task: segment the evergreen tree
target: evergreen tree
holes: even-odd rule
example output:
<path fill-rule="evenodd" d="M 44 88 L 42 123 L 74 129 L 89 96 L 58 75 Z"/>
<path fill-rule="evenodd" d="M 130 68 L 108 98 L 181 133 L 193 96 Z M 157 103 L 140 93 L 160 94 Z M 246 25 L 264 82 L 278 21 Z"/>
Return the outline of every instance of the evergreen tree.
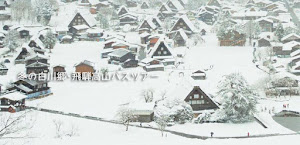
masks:
<path fill-rule="evenodd" d="M 37 17 L 37 21 L 44 25 L 47 25 L 49 22 L 51 18 L 53 11 L 53 6 L 52 6 L 50 1 L 48 0 L 37 0 L 36 3 L 35 8 L 35 12 Z"/>
<path fill-rule="evenodd" d="M 14 30 L 10 30 L 6 36 L 3 41 L 4 43 L 4 47 L 5 45 L 8 49 L 9 47 L 10 52 L 14 52 L 15 50 L 19 45 L 19 35 L 18 31 Z"/>
<path fill-rule="evenodd" d="M 231 73 L 233 74 L 226 75 L 224 80 L 222 80 L 219 84 L 218 89 L 219 87 L 218 95 L 223 98 L 222 99 L 222 104 L 220 110 L 218 110 L 217 114 L 219 118 L 220 119 L 227 122 L 235 122 L 233 123 L 245 122 L 250 121 L 256 111 L 256 93 L 253 92 L 244 77 L 238 73 Z"/>
<path fill-rule="evenodd" d="M 280 22 L 276 28 L 275 34 L 277 37 L 278 41 L 282 41 L 281 40 L 284 36 L 284 29 L 282 24 Z"/>
<path fill-rule="evenodd" d="M 107 17 L 108 16 L 103 15 L 100 13 L 98 13 L 97 16 L 97 18 L 100 24 L 100 28 L 105 29 L 109 28 L 109 21 Z"/>
<path fill-rule="evenodd" d="M 53 49 L 56 43 L 57 39 L 53 33 L 49 30 L 46 34 L 45 36 L 45 40 L 44 38 L 43 42 L 46 48 L 48 48 L 50 51 L 51 53 L 51 49 Z"/>

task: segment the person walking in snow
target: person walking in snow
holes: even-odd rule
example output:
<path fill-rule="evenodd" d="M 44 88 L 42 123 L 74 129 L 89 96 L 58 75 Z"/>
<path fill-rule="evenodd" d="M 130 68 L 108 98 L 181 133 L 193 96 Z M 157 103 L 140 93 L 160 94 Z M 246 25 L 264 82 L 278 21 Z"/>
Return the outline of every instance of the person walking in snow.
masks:
<path fill-rule="evenodd" d="M 214 133 L 212 131 L 211 133 L 211 137 L 213 137 Z"/>

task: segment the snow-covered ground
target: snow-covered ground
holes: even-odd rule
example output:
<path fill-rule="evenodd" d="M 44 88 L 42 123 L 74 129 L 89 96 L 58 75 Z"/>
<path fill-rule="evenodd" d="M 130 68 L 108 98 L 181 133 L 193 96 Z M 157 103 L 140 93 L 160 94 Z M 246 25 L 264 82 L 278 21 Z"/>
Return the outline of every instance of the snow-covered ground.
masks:
<path fill-rule="evenodd" d="M 27 131 L 27 138 L 0 139 L 0 144 L 10 145 L 21 144 L 39 145 L 43 144 L 60 145 L 77 145 L 81 144 L 96 145 L 101 144 L 118 145 L 126 143 L 132 145 L 141 145 L 139 144 L 151 145 L 155 144 L 162 145 L 170 144 L 179 145 L 185 144 L 190 145 L 202 144 L 211 145 L 222 145 L 226 144 L 239 145 L 241 144 L 246 145 L 251 145 L 255 144 L 260 145 L 270 144 L 277 145 L 287 144 L 292 145 L 297 145 L 299 140 L 299 136 L 295 135 L 291 136 L 282 136 L 262 138 L 240 139 L 206 139 L 208 140 L 191 139 L 167 133 L 167 137 L 161 137 L 161 132 L 147 129 L 143 129 L 134 127 L 130 127 L 128 132 L 125 131 L 125 126 L 121 125 L 117 125 L 113 124 L 70 117 L 59 115 L 55 115 L 47 113 L 39 112 L 34 111 L 29 114 L 35 120 L 33 128 Z M 66 134 L 70 133 L 72 126 L 73 126 L 76 135 L 71 137 L 67 136 L 63 136 L 62 138 L 57 138 L 56 130 L 55 128 L 54 121 L 58 122 L 62 122 L 61 130 L 60 134 Z M 227 131 L 232 131 L 232 128 L 227 128 Z M 202 128 L 199 128 L 200 133 Z M 196 131 L 198 129 L 192 129 Z M 216 136 L 219 134 L 216 132 Z"/>
<path fill-rule="evenodd" d="M 160 76 L 157 78 L 148 78 L 144 81 L 134 81 L 122 82 L 118 81 L 104 82 L 73 82 L 69 80 L 62 82 L 49 82 L 52 89 L 53 95 L 43 99 L 32 101 L 28 101 L 27 104 L 44 108 L 52 109 L 69 112 L 73 112 L 97 116 L 112 119 L 118 106 L 134 101 L 138 101 L 142 99 L 140 94 L 143 89 L 151 88 L 155 90 L 156 95 L 156 99 L 160 99 L 159 92 L 171 90 L 175 83 L 179 83 L 176 72 L 169 76 L 170 71 L 168 70 L 165 72 L 155 72 Z M 207 71 L 207 75 L 208 79 L 204 81 L 190 82 L 193 84 L 199 85 L 207 91 L 207 93 L 215 94 L 217 85 L 222 78 L 222 76 L 233 72 L 241 72 L 251 84 L 261 78 L 265 73 L 259 70 L 258 70 L 252 62 L 252 47 L 219 47 L 214 33 L 204 37 L 206 42 L 195 47 L 189 49 L 185 58 L 185 63 L 183 67 L 179 67 L 180 71 L 186 72 L 190 72 L 194 70 L 206 68 L 213 66 L 211 70 Z M 97 70 L 104 68 L 109 68 L 110 72 L 116 66 L 107 64 L 107 59 L 100 59 L 100 52 L 104 46 L 98 42 L 76 42 L 71 44 L 57 44 L 53 50 L 50 59 L 50 64 L 52 65 L 61 64 L 66 65 L 67 74 L 74 72 L 74 65 L 83 60 L 88 60 L 95 63 Z M 142 72 L 144 71 L 140 68 L 121 70 L 120 72 L 128 72 L 129 74 L 133 72 Z M 185 77 L 189 78 L 189 73 L 185 76 Z M 128 35 L 134 35 L 129 33 Z"/>

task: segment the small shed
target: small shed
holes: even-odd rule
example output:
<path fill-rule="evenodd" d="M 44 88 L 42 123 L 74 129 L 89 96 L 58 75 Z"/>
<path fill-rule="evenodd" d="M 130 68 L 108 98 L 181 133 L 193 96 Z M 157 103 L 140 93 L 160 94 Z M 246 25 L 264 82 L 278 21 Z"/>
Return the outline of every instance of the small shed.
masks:
<path fill-rule="evenodd" d="M 200 70 L 193 72 L 191 77 L 195 80 L 205 80 L 206 78 L 206 73 Z"/>

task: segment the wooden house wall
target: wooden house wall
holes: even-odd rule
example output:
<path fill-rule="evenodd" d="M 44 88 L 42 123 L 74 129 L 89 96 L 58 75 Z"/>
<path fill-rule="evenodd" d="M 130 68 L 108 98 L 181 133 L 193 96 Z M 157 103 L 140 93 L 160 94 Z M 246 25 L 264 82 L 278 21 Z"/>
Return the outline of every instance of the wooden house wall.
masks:
<path fill-rule="evenodd" d="M 81 65 L 76 66 L 76 70 L 75 71 L 79 73 L 87 72 L 91 72 L 91 73 L 95 72 L 94 68 L 91 66 L 90 66 L 83 64 L 79 64 Z"/>

